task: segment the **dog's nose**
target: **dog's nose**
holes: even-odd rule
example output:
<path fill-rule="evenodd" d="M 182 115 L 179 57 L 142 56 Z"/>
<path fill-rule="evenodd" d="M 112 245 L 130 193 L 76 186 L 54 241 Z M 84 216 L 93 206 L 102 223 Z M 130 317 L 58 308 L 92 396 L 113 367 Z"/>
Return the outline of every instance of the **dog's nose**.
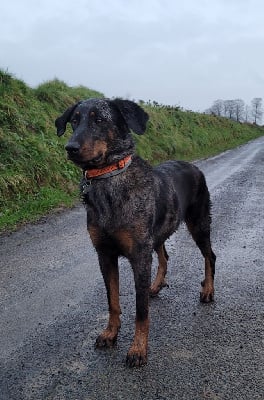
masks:
<path fill-rule="evenodd" d="M 65 147 L 66 151 L 70 154 L 77 154 L 79 152 L 80 148 L 80 147 L 79 143 L 75 142 L 72 142 L 68 143 Z"/>

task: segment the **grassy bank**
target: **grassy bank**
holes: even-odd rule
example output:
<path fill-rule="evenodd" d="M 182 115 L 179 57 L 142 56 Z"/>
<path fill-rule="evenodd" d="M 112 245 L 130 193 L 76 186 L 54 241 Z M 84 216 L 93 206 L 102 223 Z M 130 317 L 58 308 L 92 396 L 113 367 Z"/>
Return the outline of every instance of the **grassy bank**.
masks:
<path fill-rule="evenodd" d="M 180 110 L 181 109 L 165 106 L 160 106 L 146 105 L 144 106 L 150 117 L 147 134 L 136 138 L 138 153 L 143 157 L 149 159 L 152 164 L 169 159 L 180 159 L 189 161 L 192 160 L 212 156 L 228 149 L 235 147 L 264 134 L 264 128 L 256 125 L 237 123 L 226 118 Z"/>
<path fill-rule="evenodd" d="M 64 109 L 78 100 L 91 97 L 103 97 L 101 93 L 86 88 L 81 86 L 73 88 L 58 80 L 47 82 L 34 89 L 30 88 L 23 82 L 0 70 L 0 230 L 12 229 L 21 223 L 35 220 L 55 208 L 73 205 L 78 200 L 77 185 L 81 172 L 69 162 L 67 162 L 64 147 L 68 137 L 57 138 L 54 126 L 54 120 Z M 136 136 L 137 150 L 140 155 L 154 164 L 169 158 L 174 158 L 190 160 L 215 154 L 219 152 L 238 145 L 263 134 L 263 128 L 256 126 L 236 123 L 223 118 L 183 111 L 176 108 L 146 104 L 142 105 L 150 115 L 150 120 L 146 134 L 142 136 Z"/>

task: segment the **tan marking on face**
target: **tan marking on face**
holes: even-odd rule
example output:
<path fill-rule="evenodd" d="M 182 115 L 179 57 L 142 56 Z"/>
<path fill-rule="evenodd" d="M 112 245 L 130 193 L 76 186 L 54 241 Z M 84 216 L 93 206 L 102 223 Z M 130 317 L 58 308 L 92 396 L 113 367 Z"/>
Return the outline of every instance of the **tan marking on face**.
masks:
<path fill-rule="evenodd" d="M 114 138 L 114 132 L 112 130 L 108 130 L 108 136 L 110 140 L 113 140 Z"/>
<path fill-rule="evenodd" d="M 87 160 L 91 160 L 101 155 L 105 156 L 105 155 L 107 151 L 107 143 L 103 140 L 97 140 L 93 141 L 87 141 L 84 145 L 81 150 L 81 154 L 84 159 Z"/>

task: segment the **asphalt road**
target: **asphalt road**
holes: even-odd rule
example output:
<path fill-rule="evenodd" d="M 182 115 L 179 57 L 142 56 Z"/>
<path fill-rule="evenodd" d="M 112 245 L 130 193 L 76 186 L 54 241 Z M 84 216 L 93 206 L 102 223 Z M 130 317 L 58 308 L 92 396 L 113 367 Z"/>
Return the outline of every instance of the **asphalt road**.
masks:
<path fill-rule="evenodd" d="M 12 234 L 0 236 L 0 400 L 45 400 L 164 399 L 264 400 L 264 273 L 264 137 L 236 149 L 197 163 L 205 173 L 213 202 L 212 242 L 217 257 L 215 287 L 215 302 L 211 304 L 199 304 L 200 282 L 203 276 L 203 259 L 183 225 L 168 242 L 167 247 L 170 256 L 168 278 L 169 288 L 164 289 L 158 297 L 151 300 L 151 322 L 148 365 L 140 369 L 125 368 L 125 356 L 133 336 L 134 325 L 135 299 L 131 269 L 126 260 L 120 261 L 121 285 L 122 325 L 117 346 L 111 350 L 95 350 L 94 345 L 95 338 L 107 322 L 107 306 L 105 292 L 96 257 L 86 234 L 85 212 L 81 206 L 69 211 L 51 216 L 34 225 L 29 225 Z"/>

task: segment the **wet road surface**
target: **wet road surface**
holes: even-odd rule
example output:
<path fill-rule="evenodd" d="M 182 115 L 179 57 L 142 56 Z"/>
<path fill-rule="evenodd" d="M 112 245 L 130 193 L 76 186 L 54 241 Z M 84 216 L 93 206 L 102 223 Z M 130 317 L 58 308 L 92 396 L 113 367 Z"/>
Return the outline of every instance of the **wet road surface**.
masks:
<path fill-rule="evenodd" d="M 264 400 L 264 216 L 264 137 L 245 145 L 210 159 L 196 162 L 205 173 L 213 202 L 212 245 L 217 256 L 215 286 L 215 302 L 211 304 L 199 304 L 200 281 L 203 277 L 203 259 L 184 226 L 167 242 L 167 249 L 170 257 L 168 275 L 169 288 L 165 288 L 157 298 L 151 300 L 151 322 L 148 365 L 140 369 L 126 369 L 124 360 L 134 333 L 135 297 L 131 268 L 126 260 L 120 260 L 120 294 L 122 310 L 122 324 L 116 348 L 109 350 L 95 350 L 94 344 L 95 339 L 107 322 L 107 307 L 106 296 L 95 253 L 86 234 L 85 212 L 82 206 L 44 219 L 41 223 L 27 226 L 12 234 L 0 236 L 0 400 L 50 399 L 54 400 L 133 399 L 167 399 L 194 400 L 199 399 Z M 153 271 L 157 263 L 154 258 Z"/>

